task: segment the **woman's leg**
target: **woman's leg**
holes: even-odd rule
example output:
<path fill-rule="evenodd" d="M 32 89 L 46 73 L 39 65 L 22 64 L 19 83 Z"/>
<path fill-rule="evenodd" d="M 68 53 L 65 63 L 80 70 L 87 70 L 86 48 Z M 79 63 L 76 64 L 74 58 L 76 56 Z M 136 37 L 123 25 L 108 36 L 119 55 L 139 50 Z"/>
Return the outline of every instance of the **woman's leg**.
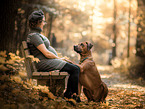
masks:
<path fill-rule="evenodd" d="M 70 74 L 67 85 L 67 89 L 65 93 L 64 92 L 64 97 L 71 98 L 71 95 L 75 93 L 78 95 L 78 86 L 79 76 L 80 68 L 76 65 L 70 63 L 66 63 L 64 67 L 59 71 L 62 72 L 64 71 L 69 73 Z"/>

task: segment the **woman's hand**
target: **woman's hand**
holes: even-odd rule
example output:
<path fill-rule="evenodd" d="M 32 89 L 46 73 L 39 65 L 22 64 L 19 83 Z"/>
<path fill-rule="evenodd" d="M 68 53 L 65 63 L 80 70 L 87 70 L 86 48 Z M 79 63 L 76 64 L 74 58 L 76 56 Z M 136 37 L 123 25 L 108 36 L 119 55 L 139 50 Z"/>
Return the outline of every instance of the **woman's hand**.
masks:
<path fill-rule="evenodd" d="M 72 63 L 72 61 L 65 58 L 60 58 L 63 60 L 69 63 L 75 64 L 74 63 L 73 61 Z"/>
<path fill-rule="evenodd" d="M 81 66 L 81 65 L 74 62 L 68 59 L 65 58 L 67 57 L 62 57 L 64 58 L 59 58 L 69 63 L 76 65 L 80 68 L 80 72 L 83 72 L 83 66 Z"/>

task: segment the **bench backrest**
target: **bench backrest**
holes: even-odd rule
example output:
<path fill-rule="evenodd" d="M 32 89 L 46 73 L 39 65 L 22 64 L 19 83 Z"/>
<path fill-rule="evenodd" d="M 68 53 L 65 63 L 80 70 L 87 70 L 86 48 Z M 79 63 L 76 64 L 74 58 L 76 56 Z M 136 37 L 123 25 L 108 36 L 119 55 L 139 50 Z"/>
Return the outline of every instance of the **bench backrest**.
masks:
<path fill-rule="evenodd" d="M 32 74 L 33 72 L 37 72 L 37 70 L 35 66 L 34 61 L 29 57 L 30 55 L 29 48 L 28 50 L 27 42 L 26 41 L 22 41 L 21 50 L 22 56 L 26 59 L 24 59 L 27 72 L 27 74 L 28 78 L 32 78 Z"/>

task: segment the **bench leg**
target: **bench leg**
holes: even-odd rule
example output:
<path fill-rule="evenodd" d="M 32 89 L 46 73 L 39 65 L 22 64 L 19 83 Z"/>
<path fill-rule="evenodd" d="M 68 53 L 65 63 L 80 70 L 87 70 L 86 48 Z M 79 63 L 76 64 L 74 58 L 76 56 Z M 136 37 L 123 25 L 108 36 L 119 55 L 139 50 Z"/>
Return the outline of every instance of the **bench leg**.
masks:
<path fill-rule="evenodd" d="M 42 85 L 43 86 L 44 84 L 45 86 L 48 80 L 41 79 L 37 79 L 37 85 Z"/>
<path fill-rule="evenodd" d="M 65 87 L 65 78 L 63 79 L 52 79 L 52 84 L 51 81 L 48 80 L 47 82 L 47 86 L 49 86 L 49 90 L 56 96 L 61 96 L 62 98 Z"/>
<path fill-rule="evenodd" d="M 44 85 L 48 86 L 50 91 L 56 96 L 60 96 L 63 97 L 63 93 L 67 86 L 67 78 L 63 78 L 65 79 L 53 79 L 49 80 L 51 79 L 45 80 L 47 79 L 43 80 L 45 79 L 37 79 L 37 85 Z"/>

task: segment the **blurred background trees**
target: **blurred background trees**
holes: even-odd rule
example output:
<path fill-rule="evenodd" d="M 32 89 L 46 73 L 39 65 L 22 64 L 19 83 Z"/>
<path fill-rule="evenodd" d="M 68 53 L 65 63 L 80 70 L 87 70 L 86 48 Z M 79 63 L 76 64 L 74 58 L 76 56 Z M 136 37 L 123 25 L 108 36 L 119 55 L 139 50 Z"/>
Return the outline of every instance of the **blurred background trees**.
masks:
<path fill-rule="evenodd" d="M 0 30 L 0 51 L 6 50 L 8 52 L 14 52 L 14 53 L 18 50 L 22 40 L 25 40 L 27 36 L 27 32 L 29 31 L 27 18 L 33 10 L 40 9 L 44 11 L 46 18 L 47 24 L 45 27 L 43 34 L 48 37 L 51 43 L 58 51 L 62 53 L 62 55 L 70 57 L 74 61 L 78 62 L 78 56 L 73 50 L 73 45 L 78 43 L 82 41 L 88 41 L 92 42 L 94 46 L 92 50 L 94 59 L 96 62 L 96 64 L 111 64 L 111 59 L 116 57 L 122 59 L 126 59 L 129 53 L 129 58 L 137 59 L 133 61 L 141 63 L 136 65 L 130 65 L 130 75 L 138 75 L 143 76 L 145 72 L 144 69 L 145 64 L 144 60 L 145 54 L 145 36 L 144 32 L 145 20 L 144 21 L 145 0 L 84 0 L 39 0 L 5 0 L 1 5 L 0 14 L 1 12 L 0 21 L 1 25 Z M 130 13 L 129 10 L 129 5 L 130 7 Z"/>
<path fill-rule="evenodd" d="M 129 69 L 131 75 L 136 78 L 139 77 L 143 77 L 145 80 L 145 11 L 144 13 L 145 9 L 145 0 L 138 0 L 138 4 L 137 15 L 137 31 L 136 46 L 136 55 L 135 60 L 133 60 L 131 67 Z"/>

